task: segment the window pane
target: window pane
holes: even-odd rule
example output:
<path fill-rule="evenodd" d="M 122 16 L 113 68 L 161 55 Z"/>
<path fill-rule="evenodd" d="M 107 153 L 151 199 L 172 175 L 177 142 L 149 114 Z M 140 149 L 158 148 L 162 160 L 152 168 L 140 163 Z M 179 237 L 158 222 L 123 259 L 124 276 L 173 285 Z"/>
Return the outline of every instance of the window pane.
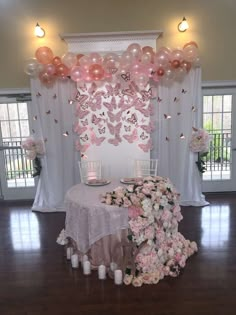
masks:
<path fill-rule="evenodd" d="M 5 138 L 9 138 L 10 136 L 9 122 L 2 121 L 1 123 L 1 127 L 2 137 Z"/>
<path fill-rule="evenodd" d="M 219 95 L 213 97 L 213 112 L 222 112 L 222 96 L 217 96 Z"/>
<path fill-rule="evenodd" d="M 203 106 L 203 110 L 204 114 L 206 112 L 212 112 L 212 96 L 204 96 Z"/>
<path fill-rule="evenodd" d="M 20 137 L 19 121 L 10 121 L 11 135 L 13 137 Z"/>
<path fill-rule="evenodd" d="M 21 135 L 23 137 L 28 137 L 30 135 L 29 132 L 29 125 L 28 120 L 22 120 L 20 121 Z"/>
<path fill-rule="evenodd" d="M 8 120 L 8 119 L 7 104 L 0 104 L 0 120 Z"/>
<path fill-rule="evenodd" d="M 9 115 L 11 120 L 18 119 L 17 104 L 15 103 L 9 103 L 8 105 Z"/>
<path fill-rule="evenodd" d="M 231 131 L 231 114 L 229 113 L 225 113 L 223 117 L 223 128 L 224 130 L 228 130 Z"/>
<path fill-rule="evenodd" d="M 212 131 L 213 126 L 212 123 L 212 114 L 204 114 L 203 117 L 203 125 L 204 129 L 209 130 L 207 131 Z"/>
<path fill-rule="evenodd" d="M 224 102 L 223 104 L 224 108 L 224 112 L 231 112 L 232 96 L 233 95 L 224 95 L 223 102 Z"/>
<path fill-rule="evenodd" d="M 21 119 L 28 119 L 27 103 L 18 103 L 19 117 Z"/>
<path fill-rule="evenodd" d="M 218 113 L 214 113 L 213 118 L 213 129 L 216 130 L 220 130 L 222 127 L 222 119 L 221 121 L 222 117 L 222 114 Z"/>

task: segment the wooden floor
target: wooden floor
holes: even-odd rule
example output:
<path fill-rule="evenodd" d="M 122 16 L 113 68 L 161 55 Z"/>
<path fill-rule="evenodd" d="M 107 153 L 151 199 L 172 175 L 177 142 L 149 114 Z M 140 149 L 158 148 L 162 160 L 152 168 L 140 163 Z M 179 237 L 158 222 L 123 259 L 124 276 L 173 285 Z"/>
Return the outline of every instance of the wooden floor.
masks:
<path fill-rule="evenodd" d="M 135 288 L 131 286 L 115 286 L 112 280 L 98 281 L 96 272 L 87 277 L 83 276 L 81 270 L 72 270 L 69 263 L 65 260 L 63 247 L 56 244 L 57 235 L 64 226 L 65 213 L 54 213 L 44 214 L 31 212 L 29 205 L 7 205 L 0 204 L 0 315 L 68 315 L 72 314 L 95 315 L 111 315 L 115 314 L 132 315 L 193 315 L 236 315 L 236 195 L 230 195 L 211 195 L 206 198 L 212 203 L 204 208 L 190 207 L 181 207 L 184 218 L 179 227 L 180 232 L 186 237 L 197 242 L 199 246 L 199 252 L 190 258 L 184 271 L 178 278 L 166 278 L 156 285 L 145 285 L 140 288 Z"/>

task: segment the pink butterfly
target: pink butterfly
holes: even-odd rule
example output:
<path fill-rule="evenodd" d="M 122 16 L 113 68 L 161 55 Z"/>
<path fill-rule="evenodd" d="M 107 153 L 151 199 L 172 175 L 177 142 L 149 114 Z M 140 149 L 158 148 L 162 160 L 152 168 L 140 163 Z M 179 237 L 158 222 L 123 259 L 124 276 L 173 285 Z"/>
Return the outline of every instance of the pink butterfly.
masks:
<path fill-rule="evenodd" d="M 91 132 L 91 143 L 97 145 L 95 146 L 100 146 L 102 142 L 107 138 L 103 137 L 97 137 L 94 132 Z"/>
<path fill-rule="evenodd" d="M 127 121 L 133 124 L 136 124 L 137 122 L 137 116 L 134 112 L 131 116 L 132 117 L 127 118 Z"/>
<path fill-rule="evenodd" d="M 109 111 L 113 111 L 114 108 L 115 110 L 117 106 L 116 104 L 116 100 L 114 96 L 113 96 L 110 102 L 109 103 L 107 102 L 103 102 L 103 104 Z"/>
<path fill-rule="evenodd" d="M 128 134 L 123 135 L 124 138 L 130 143 L 132 143 L 138 140 L 138 136 L 137 129 L 134 129 L 132 133 L 130 135 Z"/>
<path fill-rule="evenodd" d="M 108 142 L 113 145 L 116 146 L 118 146 L 121 141 L 122 143 L 122 140 L 120 136 L 119 135 L 115 135 L 115 138 L 108 139 Z"/>
<path fill-rule="evenodd" d="M 102 134 L 104 133 L 105 135 L 105 126 L 102 128 L 98 128 L 99 133 Z"/>
<path fill-rule="evenodd" d="M 115 126 L 107 122 L 107 125 L 109 130 L 112 135 L 118 135 L 120 132 L 120 130 L 122 126 L 122 122 L 119 123 Z"/>
<path fill-rule="evenodd" d="M 96 83 L 93 82 L 88 90 L 88 94 L 90 94 L 90 95 L 95 93 L 96 89 L 97 91 L 97 87 Z"/>
<path fill-rule="evenodd" d="M 84 94 L 80 94 L 80 93 L 78 90 L 75 98 L 78 102 L 80 105 L 85 103 L 85 102 L 88 98 L 89 96 Z"/>
<path fill-rule="evenodd" d="M 92 120 L 91 120 L 93 124 L 98 125 L 102 120 L 102 118 L 97 117 L 94 113 L 92 116 Z"/>
<path fill-rule="evenodd" d="M 123 96 L 120 100 L 119 105 L 118 103 L 118 107 L 123 111 L 126 111 L 127 110 L 133 106 L 132 101 L 126 104 L 125 103 L 124 98 Z"/>
<path fill-rule="evenodd" d="M 76 149 L 81 152 L 85 152 L 90 146 L 91 145 L 87 143 L 82 145 L 80 142 L 81 141 L 76 141 Z"/>
<path fill-rule="evenodd" d="M 108 111 L 107 113 L 109 117 L 111 122 L 115 122 L 115 121 L 119 122 L 121 120 L 121 116 L 123 112 L 124 111 L 119 111 L 118 113 L 114 114 L 112 112 Z"/>
<path fill-rule="evenodd" d="M 158 95 L 157 102 L 159 102 L 159 104 L 162 100 Z"/>
<path fill-rule="evenodd" d="M 136 94 L 134 90 L 131 88 L 126 89 L 122 90 L 122 94 L 128 96 L 132 97 Z"/>
<path fill-rule="evenodd" d="M 130 72 L 128 72 L 124 74 L 121 74 L 121 78 L 125 81 L 128 82 L 126 81 L 130 81 Z"/>
<path fill-rule="evenodd" d="M 89 107 L 90 107 L 92 111 L 95 111 L 101 109 L 102 98 L 101 96 L 97 96 L 94 98 L 90 98 L 90 99 L 87 103 Z"/>
<path fill-rule="evenodd" d="M 82 85 L 77 88 L 81 90 L 83 91 L 81 92 L 86 92 L 88 90 L 86 85 L 84 83 L 83 87 Z"/>
<path fill-rule="evenodd" d="M 153 146 L 152 143 L 152 139 L 149 139 L 147 143 L 145 144 L 140 143 L 142 144 L 138 144 L 139 148 L 143 150 L 145 152 L 149 152 L 147 151 L 152 150 Z"/>
<path fill-rule="evenodd" d="M 140 125 L 140 129 L 141 127 L 145 132 L 150 134 L 151 132 L 155 130 L 155 126 L 153 121 L 150 121 L 149 125 Z"/>
<path fill-rule="evenodd" d="M 88 140 L 89 139 L 87 134 L 84 135 L 86 136 L 81 136 L 80 139 L 84 142 Z"/>
<path fill-rule="evenodd" d="M 115 96 L 113 95 L 118 96 L 120 92 L 120 85 L 118 82 L 114 87 L 114 89 L 111 84 L 109 84 L 105 85 L 106 91 L 107 89 L 107 93 L 106 96 L 108 97 L 113 96 Z"/>
<path fill-rule="evenodd" d="M 83 121 L 81 120 L 82 125 L 84 126 L 88 125 L 88 119 L 86 119 Z"/>
<path fill-rule="evenodd" d="M 77 123 L 75 124 L 73 129 L 75 133 L 80 134 L 81 134 L 88 129 L 86 128 L 88 127 L 83 127 L 78 124 L 80 123 Z"/>
<path fill-rule="evenodd" d="M 148 91 L 144 90 L 140 92 L 142 96 L 142 100 L 145 101 L 147 101 L 152 98 L 152 91 L 151 87 Z"/>
<path fill-rule="evenodd" d="M 131 126 L 128 126 L 124 125 L 124 128 L 126 132 L 130 132 L 131 130 Z"/>
<path fill-rule="evenodd" d="M 88 110 L 82 110 L 79 105 L 76 107 L 76 111 L 75 115 L 79 117 L 81 119 L 82 119 L 90 113 Z"/>
<path fill-rule="evenodd" d="M 142 132 L 140 136 L 140 137 L 142 140 L 146 140 L 148 138 L 147 134 L 146 136 L 144 132 Z"/>

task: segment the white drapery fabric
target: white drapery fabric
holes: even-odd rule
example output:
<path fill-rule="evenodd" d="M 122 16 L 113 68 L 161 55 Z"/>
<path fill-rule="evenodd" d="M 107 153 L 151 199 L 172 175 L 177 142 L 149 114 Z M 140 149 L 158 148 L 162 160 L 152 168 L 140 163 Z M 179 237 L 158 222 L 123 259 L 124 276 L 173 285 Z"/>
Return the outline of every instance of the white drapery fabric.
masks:
<path fill-rule="evenodd" d="M 74 117 L 73 110 L 73 106 L 68 103 L 68 99 L 70 99 L 75 90 L 75 84 L 71 81 L 62 81 L 58 80 L 53 87 L 48 88 L 41 84 L 38 79 L 31 79 L 32 107 L 30 111 L 33 118 L 32 125 L 33 137 L 45 140 L 46 155 L 41 159 L 42 167 L 42 171 L 38 181 L 36 194 L 32 209 L 36 211 L 46 212 L 59 211 L 64 211 L 63 203 L 66 191 L 72 186 L 79 182 L 78 175 L 78 153 L 74 148 L 74 139 L 72 130 Z"/>
<path fill-rule="evenodd" d="M 169 86 L 161 85 L 158 86 L 158 96 L 156 104 L 156 112 L 157 130 L 153 135 L 153 139 L 155 146 L 150 156 L 159 159 L 158 168 L 158 174 L 162 176 L 169 177 L 180 193 L 180 205 L 204 206 L 208 204 L 202 194 L 201 187 L 201 177 L 195 163 L 197 159 L 197 154 L 190 151 L 189 146 L 190 139 L 193 131 L 192 127 L 199 128 L 201 124 L 201 111 L 202 107 L 201 92 L 201 68 L 191 70 L 181 83 L 176 81 Z"/>

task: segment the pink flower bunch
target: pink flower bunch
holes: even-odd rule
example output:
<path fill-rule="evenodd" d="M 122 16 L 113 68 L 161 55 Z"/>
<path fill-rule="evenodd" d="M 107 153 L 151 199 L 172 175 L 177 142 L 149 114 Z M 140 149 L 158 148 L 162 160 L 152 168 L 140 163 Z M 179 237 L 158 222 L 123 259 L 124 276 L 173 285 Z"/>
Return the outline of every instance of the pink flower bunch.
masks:
<path fill-rule="evenodd" d="M 42 140 L 36 140 L 32 137 L 30 137 L 21 143 L 22 148 L 26 150 L 26 155 L 28 159 L 33 160 L 38 156 L 41 156 L 45 154 L 44 143 Z"/>
<path fill-rule="evenodd" d="M 179 195 L 175 188 L 169 179 L 157 176 L 153 177 L 149 176 L 140 180 L 134 185 L 130 185 L 127 187 L 117 187 L 113 192 L 108 192 L 101 196 L 101 201 L 109 205 L 117 205 L 128 208 L 129 226 L 129 233 L 128 237 L 136 246 L 137 250 L 134 254 L 134 260 L 136 268 L 136 273 L 126 274 L 123 282 L 127 285 L 132 283 L 135 287 L 144 284 L 158 283 L 163 277 L 168 275 L 174 277 L 178 275 L 181 269 L 185 267 L 187 258 L 197 251 L 197 244 L 185 239 L 183 235 L 178 232 L 178 222 L 183 219 L 178 201 Z"/>
<path fill-rule="evenodd" d="M 209 151 L 209 147 L 210 137 L 207 131 L 203 129 L 199 129 L 193 133 L 191 138 L 189 146 L 191 151 L 195 153 L 201 152 L 199 153 L 204 153 Z"/>

